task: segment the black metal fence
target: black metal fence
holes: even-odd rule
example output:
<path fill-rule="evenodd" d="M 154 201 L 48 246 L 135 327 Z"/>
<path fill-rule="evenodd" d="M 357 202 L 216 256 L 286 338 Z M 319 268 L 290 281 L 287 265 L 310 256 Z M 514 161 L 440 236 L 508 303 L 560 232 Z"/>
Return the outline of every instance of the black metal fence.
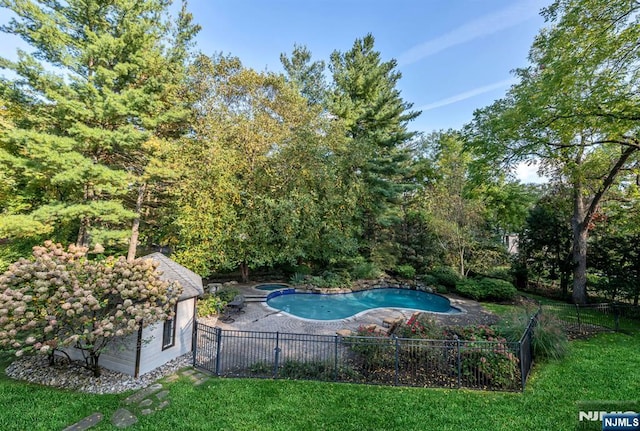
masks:
<path fill-rule="evenodd" d="M 406 338 L 299 334 L 289 333 L 226 330 L 197 323 L 195 327 L 193 365 L 220 376 L 298 379 L 406 386 L 478 389 L 511 391 L 524 390 L 534 360 L 533 339 L 539 317 L 543 313 L 557 317 L 568 332 L 590 333 L 606 330 L 621 330 L 638 327 L 640 323 L 640 308 L 617 304 L 603 304 L 580 306 L 565 304 L 545 304 L 530 318 L 519 342 L 487 341 L 404 339 Z"/>
<path fill-rule="evenodd" d="M 551 315 L 558 319 L 561 323 L 564 329 L 571 334 L 587 334 L 595 332 L 608 331 L 618 331 L 637 328 L 640 322 L 640 307 L 629 305 L 631 304 L 609 303 L 580 305 L 572 304 L 543 304 L 541 307 L 543 313 Z"/>
<path fill-rule="evenodd" d="M 225 330 L 198 324 L 195 335 L 197 347 L 194 351 L 194 366 L 207 370 L 219 376 L 297 379 L 407 386 L 480 389 L 514 391 L 523 389 L 532 363 L 531 350 L 531 340 L 532 322 L 520 342 L 443 340 L 405 339 L 394 337 L 382 337 L 340 336 Z"/>

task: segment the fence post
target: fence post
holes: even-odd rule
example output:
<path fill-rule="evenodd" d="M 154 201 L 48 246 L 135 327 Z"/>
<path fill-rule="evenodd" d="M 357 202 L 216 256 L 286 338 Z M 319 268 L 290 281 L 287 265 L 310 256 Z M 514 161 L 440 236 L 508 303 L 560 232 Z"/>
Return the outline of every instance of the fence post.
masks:
<path fill-rule="evenodd" d="M 276 332 L 276 345 L 274 355 L 275 353 L 274 361 L 273 379 L 277 378 L 279 365 L 279 356 L 280 352 L 279 343 L 279 332 Z"/>
<path fill-rule="evenodd" d="M 461 388 L 461 353 L 460 342 L 459 337 L 455 336 L 457 348 L 457 378 L 458 388 Z"/>
<path fill-rule="evenodd" d="M 394 337 L 395 343 L 395 362 L 394 369 L 395 367 L 394 373 L 395 371 L 394 380 L 394 386 L 398 386 L 399 376 L 399 341 L 398 337 L 394 334 L 392 334 L 393 339 Z"/>
<path fill-rule="evenodd" d="M 524 351 L 523 353 L 523 341 L 522 339 L 518 342 L 519 346 L 519 356 L 521 372 L 521 384 L 522 392 L 524 392 L 525 388 L 526 381 L 525 376 Z"/>
<path fill-rule="evenodd" d="M 581 322 L 579 305 L 577 304 L 575 304 L 576 313 L 577 315 L 578 327 L 578 331 L 581 332 L 582 332 Z"/>
<path fill-rule="evenodd" d="M 338 335 L 335 335 L 334 338 L 334 381 L 338 381 Z"/>
<path fill-rule="evenodd" d="M 197 332 L 198 323 L 196 319 L 194 319 L 192 335 L 192 353 L 193 351 L 192 359 L 192 366 L 195 367 L 197 363 Z"/>
<path fill-rule="evenodd" d="M 215 371 L 215 375 L 220 376 L 221 355 L 222 333 L 222 329 L 218 327 L 219 328 L 215 328 L 216 330 L 216 354 Z"/>
<path fill-rule="evenodd" d="M 620 309 L 617 304 L 614 304 L 613 306 L 614 316 L 615 328 L 615 332 L 618 332 L 619 330 L 620 310 Z"/>

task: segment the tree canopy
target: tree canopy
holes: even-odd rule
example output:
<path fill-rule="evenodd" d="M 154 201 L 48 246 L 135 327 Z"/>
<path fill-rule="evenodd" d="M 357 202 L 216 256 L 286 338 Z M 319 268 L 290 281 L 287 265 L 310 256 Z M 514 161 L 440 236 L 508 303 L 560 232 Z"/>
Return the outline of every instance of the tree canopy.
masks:
<path fill-rule="evenodd" d="M 69 1 L 64 3 L 44 1 L 3 1 L 1 5 L 14 13 L 2 31 L 20 36 L 33 48 L 32 52 L 18 51 L 18 61 L 0 60 L 0 67 L 13 71 L 19 78 L 11 80 L 3 78 L 0 87 L 8 112 L 17 113 L 12 127 L 5 127 L 0 138 L 0 163 L 9 180 L 11 196 L 0 201 L 0 237 L 31 238 L 36 242 L 47 237 L 84 246 L 99 243 L 106 246 L 131 242 L 134 256 L 137 235 L 131 240 L 132 222 L 139 220 L 143 196 L 138 198 L 142 186 L 155 176 L 148 171 L 160 143 L 181 132 L 181 124 L 189 114 L 188 104 L 180 96 L 182 70 L 187 59 L 191 40 L 197 29 L 184 7 L 175 19 L 166 17 L 170 2 L 162 0 L 145 1 L 120 0 L 106 3 L 99 1 Z"/>
<path fill-rule="evenodd" d="M 470 129 L 473 142 L 489 158 L 501 158 L 512 167 L 514 162 L 533 157 L 541 159 L 543 168 L 548 174 L 571 185 L 573 206 L 572 228 L 573 232 L 573 300 L 578 303 L 586 302 L 586 258 L 589 227 L 605 195 L 625 171 L 635 167 L 640 147 L 637 120 L 639 116 L 638 68 L 640 17 L 638 3 L 621 0 L 606 2 L 594 0 L 557 0 L 542 12 L 549 25 L 537 36 L 530 52 L 531 66 L 515 71 L 520 81 L 511 88 L 506 97 L 483 109 L 477 111 Z"/>

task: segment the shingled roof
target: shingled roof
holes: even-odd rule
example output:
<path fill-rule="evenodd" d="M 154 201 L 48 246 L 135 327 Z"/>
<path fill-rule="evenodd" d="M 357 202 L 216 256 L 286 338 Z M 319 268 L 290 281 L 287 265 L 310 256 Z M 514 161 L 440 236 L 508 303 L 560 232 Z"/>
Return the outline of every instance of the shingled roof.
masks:
<path fill-rule="evenodd" d="M 141 257 L 144 259 L 151 259 L 159 263 L 158 270 L 162 273 L 160 278 L 166 281 L 178 281 L 183 288 L 183 291 L 178 300 L 184 300 L 190 298 L 195 297 L 204 293 L 202 278 L 197 274 L 169 258 L 161 253 L 157 252 Z"/>

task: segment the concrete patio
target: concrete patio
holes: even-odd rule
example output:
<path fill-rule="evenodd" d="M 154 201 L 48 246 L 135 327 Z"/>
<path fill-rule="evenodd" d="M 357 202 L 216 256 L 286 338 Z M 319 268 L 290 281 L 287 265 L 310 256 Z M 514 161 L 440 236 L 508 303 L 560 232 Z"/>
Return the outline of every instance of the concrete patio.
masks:
<path fill-rule="evenodd" d="M 382 325 L 383 319 L 390 318 L 400 318 L 406 321 L 416 310 L 391 308 L 375 309 L 344 319 L 327 321 L 303 319 L 272 308 L 267 305 L 264 299 L 271 292 L 257 289 L 252 285 L 239 285 L 232 286 L 248 299 L 243 311 L 239 313 L 234 312 L 230 314 L 234 321 L 225 323 L 216 318 L 199 319 L 200 322 L 210 326 L 216 326 L 224 329 L 235 330 L 327 335 L 335 335 L 338 330 L 345 329 L 356 330 L 361 326 L 372 324 Z M 477 302 L 451 295 L 446 295 L 450 300 L 452 305 L 464 311 L 457 314 L 447 314 L 429 313 L 435 320 L 445 325 L 490 324 L 495 322 L 496 316 L 484 309 Z"/>

